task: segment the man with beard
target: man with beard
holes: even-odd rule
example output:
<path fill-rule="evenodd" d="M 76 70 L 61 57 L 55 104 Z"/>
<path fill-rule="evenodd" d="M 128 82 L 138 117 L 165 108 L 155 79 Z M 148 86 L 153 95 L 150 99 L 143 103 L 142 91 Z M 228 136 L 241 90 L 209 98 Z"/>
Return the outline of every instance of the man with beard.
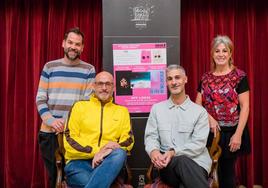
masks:
<path fill-rule="evenodd" d="M 178 65 L 169 65 L 166 71 L 166 82 L 170 95 L 169 99 L 153 105 L 147 123 L 145 131 L 145 148 L 154 166 L 160 170 L 160 176 L 162 181 L 172 187 L 199 188 L 208 188 L 208 182 L 207 177 L 212 163 L 206 145 L 209 129 L 208 115 L 205 109 L 191 101 L 189 97 L 185 92 L 185 85 L 187 82 L 187 77 L 184 68 Z"/>
<path fill-rule="evenodd" d="M 69 187 L 98 188 L 106 188 L 110 187 L 122 168 L 127 156 L 127 151 L 131 150 L 134 143 L 134 139 L 131 127 L 130 116 L 127 108 L 113 103 L 113 88 L 114 90 L 113 76 L 109 73 L 104 71 L 97 74 L 95 79 L 94 88 L 95 93 L 90 96 L 90 100 L 79 101 L 74 104 L 69 116 L 64 133 L 64 144 L 66 165 L 64 169 L 67 179 L 67 183 Z"/>
<path fill-rule="evenodd" d="M 63 131 L 66 117 L 74 102 L 81 100 L 88 99 L 92 91 L 92 85 L 94 81 L 95 73 L 95 67 L 79 59 L 84 47 L 84 34 L 77 28 L 72 28 L 66 32 L 62 44 L 64 51 L 64 57 L 47 63 L 45 64 L 41 74 L 36 100 L 37 108 L 42 120 L 42 122 L 38 137 L 39 144 L 43 161 L 49 173 L 50 187 L 55 187 L 56 179 L 55 151 L 58 147 L 57 134 Z"/>

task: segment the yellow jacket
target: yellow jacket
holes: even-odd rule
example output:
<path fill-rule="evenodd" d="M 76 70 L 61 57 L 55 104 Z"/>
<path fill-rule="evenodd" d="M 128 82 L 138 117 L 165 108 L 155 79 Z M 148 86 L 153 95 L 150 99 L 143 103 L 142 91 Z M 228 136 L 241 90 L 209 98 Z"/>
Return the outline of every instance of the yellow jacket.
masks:
<path fill-rule="evenodd" d="M 105 145 L 110 141 L 119 143 L 122 149 L 129 151 L 132 149 L 134 143 L 134 139 L 131 127 L 130 116 L 127 108 L 115 104 L 111 101 L 102 106 L 100 101 L 92 94 L 89 101 L 80 101 L 75 103 L 70 113 L 68 121 L 65 128 L 64 134 L 64 138 L 65 158 L 69 163 L 70 160 L 81 159 L 92 159 L 97 152 Z"/>

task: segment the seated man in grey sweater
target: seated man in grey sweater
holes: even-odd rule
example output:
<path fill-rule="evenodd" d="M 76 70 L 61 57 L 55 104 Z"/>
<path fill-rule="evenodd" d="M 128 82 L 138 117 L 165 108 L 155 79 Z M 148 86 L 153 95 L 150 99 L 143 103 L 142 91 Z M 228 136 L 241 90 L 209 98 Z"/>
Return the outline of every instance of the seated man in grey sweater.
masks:
<path fill-rule="evenodd" d="M 187 77 L 184 68 L 178 65 L 169 65 L 166 71 L 166 78 L 167 86 L 170 92 L 170 96 L 168 100 L 153 105 L 147 123 L 145 131 L 145 148 L 154 166 L 160 170 L 160 174 L 161 180 L 172 187 L 199 188 L 208 188 L 208 182 L 207 178 L 212 162 L 207 149 L 206 144 L 209 131 L 209 125 L 207 112 L 204 108 L 196 104 L 190 100 L 189 96 L 185 94 L 185 85 L 187 82 Z"/>

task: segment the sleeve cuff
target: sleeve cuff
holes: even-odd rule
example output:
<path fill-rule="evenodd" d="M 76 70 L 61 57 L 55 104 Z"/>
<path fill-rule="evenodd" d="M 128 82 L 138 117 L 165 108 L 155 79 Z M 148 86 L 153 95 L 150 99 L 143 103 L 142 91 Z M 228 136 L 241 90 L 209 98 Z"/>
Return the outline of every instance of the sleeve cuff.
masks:
<path fill-rule="evenodd" d="M 51 126 L 52 126 L 52 124 L 55 120 L 55 118 L 53 117 L 50 118 L 46 120 L 46 125 Z"/>

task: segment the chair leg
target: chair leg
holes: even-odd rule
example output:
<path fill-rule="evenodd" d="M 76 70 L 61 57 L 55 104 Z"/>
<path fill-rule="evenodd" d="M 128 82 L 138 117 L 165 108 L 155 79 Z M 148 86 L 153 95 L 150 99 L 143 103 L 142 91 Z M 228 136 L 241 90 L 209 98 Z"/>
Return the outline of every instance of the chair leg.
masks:
<path fill-rule="evenodd" d="M 57 175 L 56 184 L 56 188 L 62 188 L 62 164 L 61 163 L 57 163 Z"/>
<path fill-rule="evenodd" d="M 146 176 L 148 180 L 148 183 L 151 184 L 153 182 L 152 178 L 153 164 L 154 163 L 151 163 L 147 171 Z"/>
<path fill-rule="evenodd" d="M 131 184 L 132 177 L 132 173 L 129 166 L 128 165 L 126 161 L 125 165 L 127 173 L 127 183 L 130 184 Z"/>

